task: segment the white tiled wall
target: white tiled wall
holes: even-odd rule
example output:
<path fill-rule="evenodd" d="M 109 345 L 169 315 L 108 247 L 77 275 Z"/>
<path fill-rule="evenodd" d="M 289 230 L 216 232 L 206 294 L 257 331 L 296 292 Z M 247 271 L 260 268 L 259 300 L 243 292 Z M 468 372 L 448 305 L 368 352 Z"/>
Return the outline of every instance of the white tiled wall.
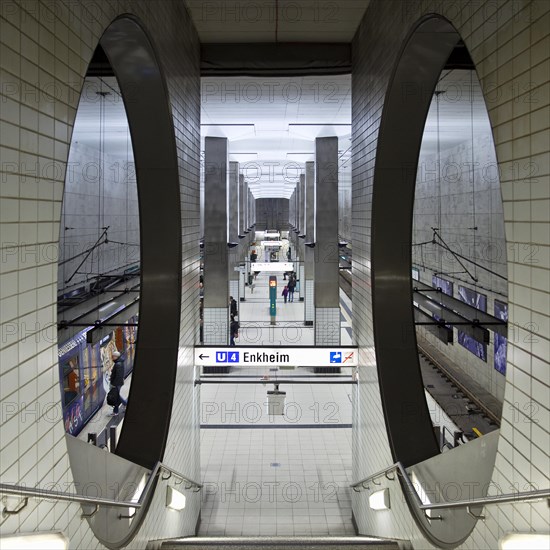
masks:
<path fill-rule="evenodd" d="M 69 466 L 60 407 L 56 322 L 57 254 L 61 205 L 71 134 L 84 75 L 99 38 L 111 21 L 123 12 L 136 15 L 154 45 L 167 80 L 168 97 L 174 117 L 180 173 L 183 228 L 182 303 L 180 350 L 172 419 L 164 461 L 191 477 L 199 478 L 197 415 L 198 390 L 193 389 L 192 347 L 198 319 L 197 304 L 199 220 L 199 41 L 182 2 L 156 2 L 154 7 L 146 0 L 112 2 L 93 0 L 85 2 L 23 0 L 19 1 L 2 0 L 0 7 L 0 153 L 1 163 L 0 290 L 2 317 L 0 349 L 0 444 L 1 448 L 0 477 L 1 483 L 17 483 L 68 491 L 74 482 Z M 20 515 L 0 518 L 0 534 L 40 530 L 62 530 L 69 536 L 72 548 L 100 548 L 86 521 L 81 519 L 79 505 L 32 500 Z M 159 495 L 131 548 L 144 548 L 149 539 L 193 532 L 199 511 L 199 499 L 189 498 L 185 513 L 167 516 L 163 495 Z M 10 500 L 9 509 L 18 505 Z"/>
<path fill-rule="evenodd" d="M 340 346 L 340 308 L 315 308 L 315 341 L 316 345 L 327 346 Z"/>
<path fill-rule="evenodd" d="M 305 291 L 304 299 L 305 305 L 305 321 L 314 321 L 315 316 L 314 297 L 314 283 L 313 279 L 304 279 Z"/>
<path fill-rule="evenodd" d="M 488 119 L 479 112 L 473 136 L 468 131 L 462 134 L 462 143 L 449 148 L 442 139 L 439 161 L 442 177 L 438 178 L 438 154 L 421 149 L 416 183 L 413 225 L 413 243 L 427 243 L 433 238 L 432 227 L 439 227 L 439 234 L 451 250 L 475 261 L 477 265 L 462 260 L 458 263 L 457 258 L 443 248 L 430 245 L 412 247 L 412 262 L 419 270 L 419 280 L 432 286 L 432 275 L 436 272 L 444 279 L 453 283 L 453 296 L 459 299 L 459 286 L 481 293 L 487 297 L 486 312 L 494 315 L 494 299 L 507 303 L 507 289 L 506 248 L 502 202 L 494 146 Z M 450 361 L 452 365 L 466 373 L 473 380 L 502 403 L 504 395 L 505 376 L 494 368 L 494 332 L 490 331 L 491 343 L 487 344 L 485 361 L 458 343 L 458 330 L 454 329 L 454 344 L 448 346 L 420 325 L 417 330 Z M 462 76 L 462 81 L 452 84 L 447 95 L 443 94 L 438 107 L 442 119 L 448 111 L 457 109 L 457 89 L 465 89 L 470 86 L 470 76 Z M 463 114 L 470 113 L 470 93 L 460 93 Z M 472 94 L 482 93 L 477 82 L 472 82 Z M 431 113 L 436 110 L 432 99 Z M 473 280 L 464 268 L 478 280 Z M 457 71 L 463 74 L 469 71 Z"/>
<path fill-rule="evenodd" d="M 229 315 L 228 308 L 204 308 L 203 313 L 203 340 L 205 345 L 227 345 L 229 342 Z"/>
<path fill-rule="evenodd" d="M 549 209 L 550 189 L 548 154 L 549 105 L 550 5 L 547 1 L 451 2 L 372 0 L 354 42 L 353 93 L 353 210 L 352 225 L 354 258 L 353 323 L 360 350 L 359 386 L 355 398 L 353 453 L 355 458 L 353 478 L 357 480 L 393 463 L 384 424 L 373 345 L 370 279 L 370 222 L 373 166 L 382 105 L 393 63 L 406 34 L 416 20 L 426 13 L 442 13 L 456 26 L 471 54 L 483 89 L 492 127 L 500 171 L 508 256 L 510 324 L 519 336 L 510 340 L 502 424 L 493 482 L 505 492 L 549 487 L 548 452 L 550 448 L 549 374 L 550 342 L 549 318 L 550 250 Z M 462 548 L 497 548 L 499 538 L 509 531 L 548 531 L 548 510 L 546 502 L 496 505 L 485 508 L 486 521 L 478 523 Z M 371 512 L 365 496 L 354 497 L 353 511 L 361 532 L 410 540 L 416 548 L 431 548 L 413 521 L 396 484 L 390 512 Z"/>

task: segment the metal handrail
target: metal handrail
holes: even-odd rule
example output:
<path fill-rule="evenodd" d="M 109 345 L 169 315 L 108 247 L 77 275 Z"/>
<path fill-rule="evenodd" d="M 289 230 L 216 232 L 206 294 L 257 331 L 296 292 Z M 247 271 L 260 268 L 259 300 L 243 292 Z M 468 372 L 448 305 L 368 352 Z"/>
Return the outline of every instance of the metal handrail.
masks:
<path fill-rule="evenodd" d="M 385 475 L 387 478 L 387 474 L 399 467 L 399 463 L 396 463 L 386 468 L 368 476 L 360 481 L 354 483 L 349 486 L 355 491 L 358 492 L 364 489 L 368 489 L 369 488 L 363 485 L 370 480 L 374 480 L 376 478 Z M 361 485 L 362 486 L 359 490 L 355 488 Z"/>
<path fill-rule="evenodd" d="M 198 492 L 203 486 L 202 484 L 191 479 L 179 473 L 168 466 L 160 462 L 157 462 L 156 469 L 158 465 L 159 470 L 161 469 L 166 472 L 170 473 L 170 476 L 166 478 L 162 478 L 165 480 L 169 479 L 172 475 L 180 479 L 189 483 L 190 485 L 185 489 L 190 489 L 195 486 L 195 491 L 193 492 Z"/>
<path fill-rule="evenodd" d="M 3 494 L 28 498 L 34 498 L 51 499 L 63 501 L 79 502 L 83 504 L 94 505 L 101 505 L 117 507 L 131 508 L 139 508 L 143 504 L 133 502 L 116 500 L 97 497 L 87 497 L 87 496 L 37 488 L 32 488 L 16 485 L 0 483 L 0 493 Z"/>
<path fill-rule="evenodd" d="M 25 497 L 25 504 L 14 511 L 10 511 L 4 507 L 3 513 L 11 514 L 17 514 L 25 507 L 29 497 L 30 498 L 53 499 L 54 500 L 76 502 L 83 504 L 94 506 L 95 510 L 90 514 L 83 514 L 83 517 L 90 517 L 95 514 L 99 506 L 130 508 L 139 509 L 143 507 L 145 501 L 158 474 L 162 471 L 169 473 L 169 477 L 164 477 L 161 479 L 166 480 L 173 476 L 186 482 L 185 489 L 189 490 L 194 487 L 194 492 L 200 491 L 203 485 L 177 472 L 159 461 L 155 465 L 149 476 L 149 478 L 137 502 L 127 501 L 122 501 L 97 497 L 93 497 L 57 491 L 0 483 L 0 494 L 4 494 L 21 497 Z M 123 516 L 119 515 L 119 519 L 129 516 Z"/>
<path fill-rule="evenodd" d="M 441 449 L 446 446 L 448 441 L 449 448 L 452 449 L 460 445 L 465 443 L 463 439 L 464 433 L 463 431 L 459 429 L 454 433 L 442 423 L 441 428 L 441 436 L 443 440 L 443 444 L 440 439 L 440 445 Z M 452 443 L 445 438 L 445 431 L 452 437 Z M 458 437 L 455 437 L 455 434 L 459 434 Z"/>
<path fill-rule="evenodd" d="M 394 470 L 398 470 L 398 474 L 403 478 L 408 491 L 414 499 L 419 509 L 423 511 L 428 520 L 443 519 L 441 516 L 428 516 L 424 511 L 429 510 L 459 508 L 466 508 L 469 514 L 480 519 L 484 519 L 484 516 L 477 516 L 470 511 L 470 508 L 493 504 L 545 499 L 550 499 L 550 489 L 546 489 L 506 494 L 461 501 L 423 504 L 407 472 L 400 461 L 349 486 L 356 492 L 370 488 L 363 486 L 366 482 L 385 475 L 388 479 L 392 480 L 395 478 L 388 478 L 387 474 Z"/>
<path fill-rule="evenodd" d="M 481 506 L 490 504 L 516 502 L 520 501 L 539 500 L 547 498 L 550 498 L 550 489 L 535 490 L 535 491 L 512 493 L 481 498 L 464 501 L 447 502 L 422 505 L 419 507 L 424 510 L 429 509 L 465 508 Z"/>

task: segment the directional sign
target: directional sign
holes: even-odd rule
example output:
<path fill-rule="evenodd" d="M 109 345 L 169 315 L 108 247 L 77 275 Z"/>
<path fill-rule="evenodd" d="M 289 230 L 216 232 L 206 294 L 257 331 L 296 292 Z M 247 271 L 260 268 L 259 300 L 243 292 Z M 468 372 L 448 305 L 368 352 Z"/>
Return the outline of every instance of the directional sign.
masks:
<path fill-rule="evenodd" d="M 294 262 L 251 262 L 250 265 L 250 271 L 260 271 L 283 272 L 289 272 L 294 270 Z"/>
<path fill-rule="evenodd" d="M 344 348 L 294 347 L 279 347 L 275 348 L 261 347 L 195 347 L 195 364 L 199 366 L 219 366 L 223 365 L 244 366 L 276 366 L 280 367 L 301 366 L 321 367 L 326 366 L 358 366 L 357 348 L 349 347 Z"/>

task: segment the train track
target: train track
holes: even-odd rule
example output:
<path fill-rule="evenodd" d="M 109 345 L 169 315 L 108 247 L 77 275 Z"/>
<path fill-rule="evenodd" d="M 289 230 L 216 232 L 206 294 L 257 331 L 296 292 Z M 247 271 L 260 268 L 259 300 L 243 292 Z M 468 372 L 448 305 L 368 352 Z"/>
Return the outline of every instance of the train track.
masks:
<path fill-rule="evenodd" d="M 456 378 L 444 365 L 419 344 L 419 359 L 425 388 L 447 414 L 464 433 L 469 440 L 497 429 L 500 425 L 500 420 L 496 414 L 485 406 L 475 394 L 463 383 Z M 340 269 L 340 287 L 351 301 L 352 295 L 352 277 L 349 270 Z"/>

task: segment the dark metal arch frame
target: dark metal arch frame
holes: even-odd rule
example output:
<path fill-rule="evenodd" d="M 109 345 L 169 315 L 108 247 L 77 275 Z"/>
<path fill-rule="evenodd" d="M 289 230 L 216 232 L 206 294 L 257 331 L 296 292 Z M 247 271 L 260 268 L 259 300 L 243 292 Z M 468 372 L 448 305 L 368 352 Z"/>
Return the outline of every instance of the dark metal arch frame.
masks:
<path fill-rule="evenodd" d="M 106 29 L 99 42 L 106 54 L 118 81 L 127 114 L 135 160 L 139 207 L 141 250 L 141 276 L 139 332 L 136 347 L 136 367 L 132 379 L 131 397 L 126 411 L 124 424 L 116 451 L 119 456 L 150 469 L 164 457 L 172 409 L 179 343 L 181 291 L 181 267 L 182 257 L 180 191 L 178 160 L 173 120 L 164 76 L 152 43 L 144 29 L 132 15 L 122 15 L 113 21 Z"/>
<path fill-rule="evenodd" d="M 406 39 L 390 80 L 384 103 L 378 138 L 375 164 L 372 212 L 372 286 L 375 347 L 383 406 L 393 458 L 408 467 L 439 453 L 426 403 L 418 357 L 412 301 L 411 274 L 411 242 L 416 174 L 424 127 L 433 92 L 445 63 L 460 37 L 447 21 L 441 18 L 429 17 L 419 22 Z"/>
<path fill-rule="evenodd" d="M 378 137 L 374 171 L 372 211 L 372 243 L 371 254 L 374 338 L 382 403 L 390 446 L 394 461 L 409 467 L 440 454 L 426 402 L 418 356 L 412 299 L 411 272 L 412 265 L 411 250 L 414 201 L 417 167 L 424 128 L 431 100 L 441 73 L 454 48 L 461 40 L 459 32 L 448 20 L 437 14 L 430 14 L 417 21 L 404 41 L 389 81 L 384 103 Z M 414 500 L 403 487 L 412 514 L 417 524 L 432 543 L 439 547 L 455 547 L 468 537 L 476 522 L 463 511 L 457 511 L 450 524 L 443 525 L 431 524 L 417 507 Z"/>

